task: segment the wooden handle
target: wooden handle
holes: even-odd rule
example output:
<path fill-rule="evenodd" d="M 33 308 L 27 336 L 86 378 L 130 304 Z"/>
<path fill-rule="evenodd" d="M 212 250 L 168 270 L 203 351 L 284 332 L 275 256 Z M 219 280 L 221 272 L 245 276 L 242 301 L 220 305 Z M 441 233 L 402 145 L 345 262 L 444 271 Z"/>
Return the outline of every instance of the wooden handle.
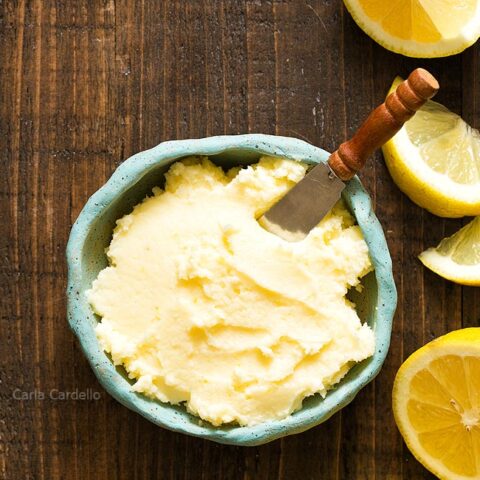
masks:
<path fill-rule="evenodd" d="M 408 78 L 398 86 L 396 90 L 387 97 L 386 101 L 374 110 L 356 132 L 353 138 L 341 144 L 337 150 L 329 157 L 328 163 L 337 176 L 343 180 L 349 180 L 364 166 L 368 157 L 398 132 L 406 121 L 410 119 L 425 102 L 436 94 L 439 88 L 438 81 L 426 70 L 419 68 L 411 73 Z"/>

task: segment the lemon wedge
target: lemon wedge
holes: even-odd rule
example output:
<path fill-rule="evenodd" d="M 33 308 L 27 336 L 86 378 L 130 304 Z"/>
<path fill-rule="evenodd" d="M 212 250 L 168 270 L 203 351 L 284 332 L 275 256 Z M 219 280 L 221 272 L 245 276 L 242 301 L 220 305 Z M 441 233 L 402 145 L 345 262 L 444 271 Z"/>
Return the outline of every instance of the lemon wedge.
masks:
<path fill-rule="evenodd" d="M 468 125 L 462 118 L 436 102 L 428 101 L 402 129 L 389 141 L 382 148 L 387 166 L 393 179 L 397 185 L 409 198 L 420 206 L 439 216 L 446 217 L 480 216 L 480 133 Z M 398 76 L 393 83 L 389 93 L 393 91 L 402 80 Z"/>
<path fill-rule="evenodd" d="M 458 53 L 462 51 L 474 43 L 480 37 L 480 0 L 344 0 L 345 5 L 356 22 L 364 32 L 381 45 L 389 50 L 412 57 L 442 57 Z"/>
<path fill-rule="evenodd" d="M 424 265 L 428 268 L 444 278 L 461 284 L 468 285 L 480 286 L 480 216 L 476 218 L 453 235 L 442 240 L 436 248 L 431 248 L 421 253 L 418 257 Z"/>
<path fill-rule="evenodd" d="M 393 409 L 396 423 L 408 447 L 416 458 L 429 470 L 442 479 L 455 480 L 480 479 L 480 328 L 467 328 L 452 332 L 429 343 L 411 355 L 399 369 L 393 386 Z"/>

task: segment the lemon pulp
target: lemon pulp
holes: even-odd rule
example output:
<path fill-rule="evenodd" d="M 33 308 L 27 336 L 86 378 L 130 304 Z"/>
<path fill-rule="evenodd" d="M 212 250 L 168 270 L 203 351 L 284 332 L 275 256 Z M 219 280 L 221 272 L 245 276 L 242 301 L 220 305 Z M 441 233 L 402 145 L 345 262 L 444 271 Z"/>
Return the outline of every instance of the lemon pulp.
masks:
<path fill-rule="evenodd" d="M 413 57 L 440 57 L 460 52 L 475 42 L 479 38 L 480 10 L 478 0 L 344 0 L 347 7 L 357 23 L 368 35 L 387 49 Z"/>
<path fill-rule="evenodd" d="M 430 100 L 405 126 L 406 132 L 413 145 L 418 148 L 419 154 L 425 163 L 434 171 L 447 176 L 456 183 L 463 184 L 480 184 L 480 135 L 478 131 L 470 127 L 461 117 L 450 111 L 442 105 Z"/>
<path fill-rule="evenodd" d="M 439 216 L 448 217 L 475 216 L 480 214 L 480 133 L 472 128 L 459 116 L 437 102 L 428 101 L 382 149 L 385 157 L 386 164 L 396 184 L 409 198 L 420 206 Z M 397 78 L 393 83 L 389 93 L 393 91 L 403 79 Z"/>
<path fill-rule="evenodd" d="M 443 277 L 461 284 L 472 285 L 480 285 L 480 217 L 477 217 L 453 235 L 442 240 L 436 248 L 431 248 L 420 254 L 419 258 L 425 266 Z"/>
<path fill-rule="evenodd" d="M 480 477 L 480 328 L 470 328 L 452 332 L 426 345 L 413 354 L 400 368 L 395 381 L 393 393 L 393 406 L 396 422 L 408 447 L 419 461 L 427 468 L 441 478 L 450 479 L 474 479 Z"/>

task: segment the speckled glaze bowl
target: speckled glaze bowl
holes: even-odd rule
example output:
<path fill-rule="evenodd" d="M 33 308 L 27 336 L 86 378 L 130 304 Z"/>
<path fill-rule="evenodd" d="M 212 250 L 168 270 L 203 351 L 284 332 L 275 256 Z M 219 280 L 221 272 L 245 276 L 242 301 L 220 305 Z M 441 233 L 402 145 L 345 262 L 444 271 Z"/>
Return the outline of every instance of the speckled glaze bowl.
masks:
<path fill-rule="evenodd" d="M 352 291 L 349 295 L 356 304 L 359 317 L 374 329 L 377 349 L 372 357 L 354 366 L 340 383 L 323 399 L 318 395 L 305 399 L 303 408 L 286 419 L 249 427 L 230 426 L 214 427 L 187 413 L 185 408 L 157 402 L 131 390 L 131 382 L 123 368 L 115 367 L 110 358 L 99 345 L 94 329 L 99 319 L 93 312 L 85 297 L 85 292 L 99 273 L 107 264 L 105 249 L 109 244 L 116 220 L 132 210 L 133 206 L 150 193 L 153 186 L 163 185 L 165 172 L 173 162 L 190 155 L 208 155 L 216 163 L 225 167 L 241 164 L 255 163 L 263 154 L 293 159 L 313 164 L 327 160 L 329 153 L 305 142 L 292 138 L 255 134 L 234 136 L 221 136 L 190 140 L 169 141 L 133 156 L 119 166 L 108 182 L 89 199 L 72 228 L 67 248 L 68 272 L 68 321 L 96 375 L 103 387 L 122 404 L 160 426 L 172 430 L 222 443 L 249 446 L 262 444 L 283 436 L 299 433 L 323 422 L 354 399 L 355 395 L 378 374 L 386 356 L 390 341 L 392 319 L 395 311 L 397 296 L 391 268 L 391 259 L 382 229 L 373 211 L 369 196 L 357 177 L 352 179 L 343 193 L 343 197 L 363 232 L 375 270 L 363 279 L 364 292 Z"/>

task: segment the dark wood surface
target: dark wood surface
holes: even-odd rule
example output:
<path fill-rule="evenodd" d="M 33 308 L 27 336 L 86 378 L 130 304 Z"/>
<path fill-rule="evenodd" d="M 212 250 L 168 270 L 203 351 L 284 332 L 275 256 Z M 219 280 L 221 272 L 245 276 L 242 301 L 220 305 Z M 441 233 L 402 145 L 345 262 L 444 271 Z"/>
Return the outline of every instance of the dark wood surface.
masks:
<path fill-rule="evenodd" d="M 392 183 L 380 154 L 360 175 L 372 196 L 391 250 L 399 296 L 390 352 L 381 373 L 349 406 L 318 428 L 259 447 L 245 448 L 218 445 L 160 429 L 117 403 L 101 389 L 67 325 L 65 307 L 66 269 L 64 251 L 71 226 L 88 197 L 103 184 L 115 168 L 128 156 L 166 140 L 227 133 L 262 132 L 298 137 L 333 151 L 360 123 L 373 106 L 381 102 L 396 73 L 405 76 L 418 65 L 432 70 L 443 87 L 437 98 L 476 127 L 480 122 L 480 44 L 450 58 L 429 61 L 409 59 L 386 51 L 369 39 L 354 23 L 339 0 L 218 1 L 106 0 L 5 0 L 0 3 L 0 216 L 0 261 L 1 341 L 0 478 L 8 480 L 39 479 L 276 479 L 418 479 L 433 478 L 410 456 L 395 426 L 390 406 L 393 377 L 404 358 L 424 343 L 448 330 L 480 324 L 480 289 L 461 287 L 445 281 L 423 268 L 415 256 L 458 228 L 467 220 L 444 220 L 433 216 L 411 203 Z M 100 400 L 54 400 L 48 397 L 51 390 L 68 391 L 100 391 Z M 17 392 L 30 392 L 29 399 L 15 400 Z"/>

